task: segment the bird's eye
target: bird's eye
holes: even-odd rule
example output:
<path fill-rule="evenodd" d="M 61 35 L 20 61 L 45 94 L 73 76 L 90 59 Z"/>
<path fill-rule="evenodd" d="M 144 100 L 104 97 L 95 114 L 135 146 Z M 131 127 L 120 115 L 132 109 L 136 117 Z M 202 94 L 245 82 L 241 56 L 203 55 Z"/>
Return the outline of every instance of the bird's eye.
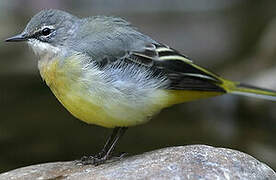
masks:
<path fill-rule="evenodd" d="M 47 28 L 42 29 L 41 33 L 42 33 L 43 36 L 45 36 L 49 35 L 52 31 L 51 29 L 46 27 Z"/>

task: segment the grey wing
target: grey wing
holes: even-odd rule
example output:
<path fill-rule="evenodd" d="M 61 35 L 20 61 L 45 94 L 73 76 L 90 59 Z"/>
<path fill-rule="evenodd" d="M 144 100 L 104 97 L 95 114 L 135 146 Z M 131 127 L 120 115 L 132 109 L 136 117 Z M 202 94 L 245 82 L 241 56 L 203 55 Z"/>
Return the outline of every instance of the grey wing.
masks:
<path fill-rule="evenodd" d="M 84 52 L 101 68 L 106 68 L 106 72 L 116 76 L 115 70 L 122 77 L 118 77 L 117 80 L 124 77 L 130 82 L 135 82 L 139 81 L 140 84 L 142 80 L 148 81 L 156 76 L 158 81 L 160 76 L 167 79 L 166 86 L 158 86 L 161 88 L 180 90 L 191 90 L 214 91 L 225 91 L 218 85 L 221 83 L 218 76 L 192 63 L 188 58 L 177 51 L 163 44 L 158 43 L 149 37 L 139 32 L 127 22 L 119 18 L 107 17 L 94 17 L 96 18 L 82 20 L 82 21 L 89 22 L 79 28 L 79 31 L 85 33 L 77 33 L 81 36 L 76 37 L 72 47 L 78 52 Z M 82 44 L 74 44 L 80 42 L 81 39 Z M 90 27 L 86 27 L 88 23 Z"/>
<path fill-rule="evenodd" d="M 125 56 L 120 60 L 127 64 L 134 64 L 139 66 L 145 71 L 150 71 L 152 76 L 163 76 L 167 78 L 168 82 L 164 88 L 174 90 L 188 90 L 207 91 L 226 92 L 223 88 L 219 86 L 222 82 L 220 81 L 219 76 L 196 65 L 188 58 L 177 51 L 165 45 L 156 43 L 151 43 L 146 45 L 143 50 L 127 52 Z M 108 59 L 101 61 L 103 66 L 108 63 Z"/>

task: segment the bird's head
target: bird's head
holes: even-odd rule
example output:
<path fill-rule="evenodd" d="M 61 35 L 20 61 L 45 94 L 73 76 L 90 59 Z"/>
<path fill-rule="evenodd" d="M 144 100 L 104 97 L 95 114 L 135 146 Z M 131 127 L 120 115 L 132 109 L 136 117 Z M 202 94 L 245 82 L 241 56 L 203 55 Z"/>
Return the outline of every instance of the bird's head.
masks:
<path fill-rule="evenodd" d="M 68 13 L 60 10 L 48 9 L 50 10 L 43 10 L 38 13 L 32 17 L 23 31 L 23 32 L 17 35 L 10 38 L 6 39 L 6 42 L 12 42 L 27 41 L 32 48 L 36 54 L 40 55 L 46 53 L 58 53 L 55 51 L 59 51 L 74 35 L 78 22 L 79 18 Z"/>

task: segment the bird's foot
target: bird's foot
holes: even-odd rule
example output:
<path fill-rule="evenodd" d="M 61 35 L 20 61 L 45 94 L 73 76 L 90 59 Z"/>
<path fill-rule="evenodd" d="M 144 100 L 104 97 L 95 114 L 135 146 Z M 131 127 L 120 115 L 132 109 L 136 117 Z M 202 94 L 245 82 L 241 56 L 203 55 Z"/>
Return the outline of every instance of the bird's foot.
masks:
<path fill-rule="evenodd" d="M 117 154 L 112 156 L 112 158 L 117 159 L 115 160 L 119 160 L 127 156 L 129 154 L 125 152 L 121 152 Z"/>
<path fill-rule="evenodd" d="M 98 153 L 98 154 L 91 156 L 83 156 L 79 161 L 78 159 L 77 164 L 84 165 L 93 165 L 97 166 L 103 164 L 107 161 L 112 159 L 113 160 L 119 160 L 126 156 L 128 154 L 126 153 L 118 153 L 120 154 L 115 156 L 111 155 L 103 155 L 102 153 Z"/>
<path fill-rule="evenodd" d="M 106 156 L 102 157 L 98 156 L 100 155 L 97 155 L 93 156 L 84 156 L 80 159 L 79 163 L 82 165 L 93 165 L 97 166 L 106 162 L 106 161 L 110 158 Z"/>

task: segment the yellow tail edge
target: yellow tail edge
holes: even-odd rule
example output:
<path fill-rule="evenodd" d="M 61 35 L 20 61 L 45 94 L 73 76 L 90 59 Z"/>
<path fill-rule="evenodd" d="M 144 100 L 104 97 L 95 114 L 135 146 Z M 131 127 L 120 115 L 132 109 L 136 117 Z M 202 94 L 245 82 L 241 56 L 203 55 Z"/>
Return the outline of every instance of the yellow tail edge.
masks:
<path fill-rule="evenodd" d="M 226 79 L 222 85 L 222 86 L 227 92 L 228 93 L 237 95 L 248 96 L 257 98 L 264 99 L 272 101 L 276 101 L 276 91 L 259 87 L 256 87 L 251 85 L 243 84 L 243 83 L 228 81 Z"/>

